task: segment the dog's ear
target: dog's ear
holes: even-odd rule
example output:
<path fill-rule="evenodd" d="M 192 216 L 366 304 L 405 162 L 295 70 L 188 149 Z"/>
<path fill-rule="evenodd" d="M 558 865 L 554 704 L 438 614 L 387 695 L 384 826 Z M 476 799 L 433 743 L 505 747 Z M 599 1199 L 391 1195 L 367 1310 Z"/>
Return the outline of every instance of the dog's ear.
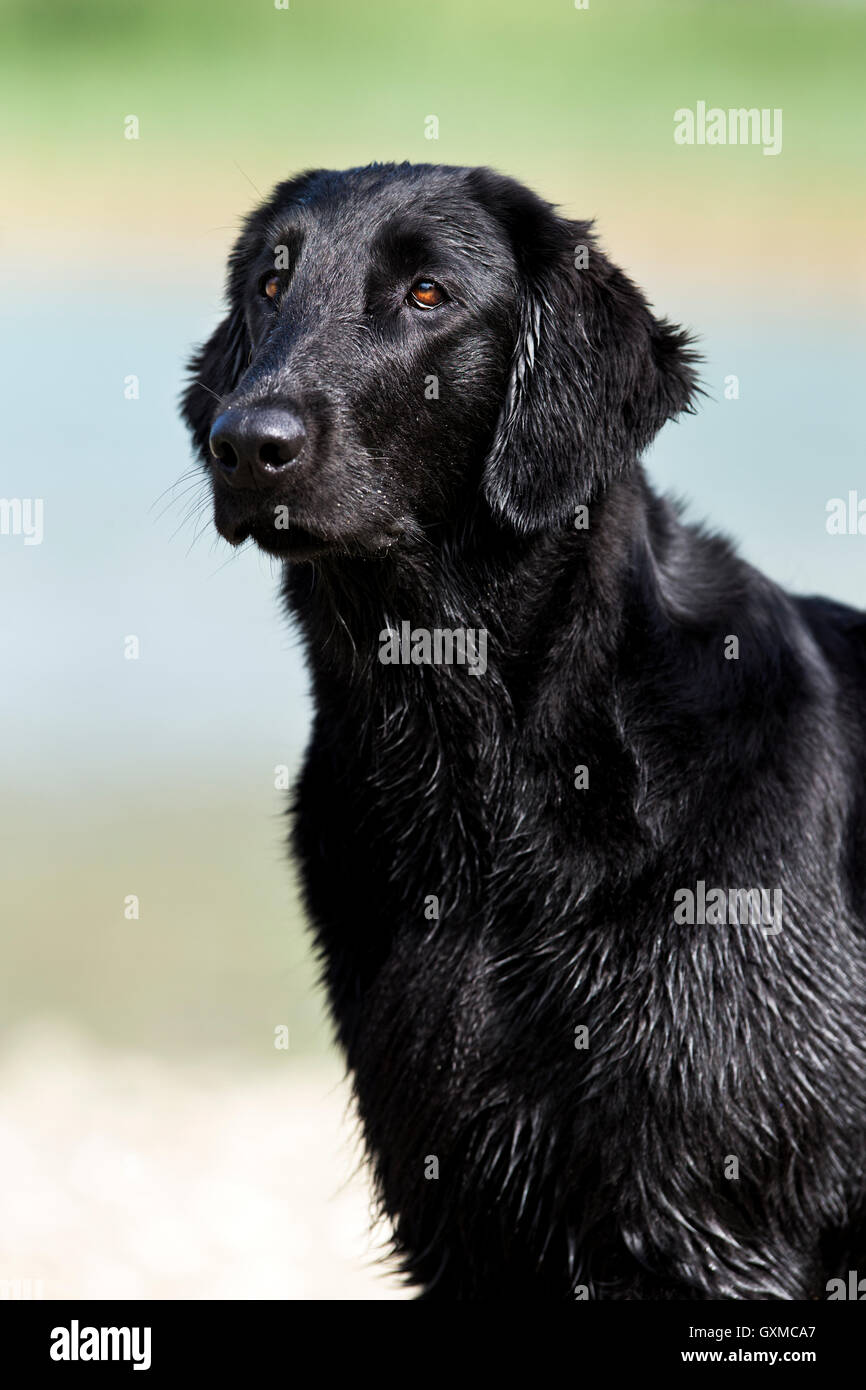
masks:
<path fill-rule="evenodd" d="M 687 333 L 654 317 L 638 288 L 599 251 L 590 224 L 559 218 L 554 209 L 516 182 L 479 169 L 470 175 L 477 197 L 508 233 L 517 265 L 515 341 L 507 394 L 484 470 L 483 489 L 493 513 L 523 533 L 563 524 L 635 461 L 667 419 L 694 408 L 697 358 Z"/>
<path fill-rule="evenodd" d="M 234 389 L 247 365 L 251 346 L 243 311 L 235 306 L 220 324 L 206 343 L 194 354 L 189 363 L 190 381 L 182 397 L 181 412 L 192 433 L 196 448 L 204 457 L 208 457 L 208 443 L 212 423 L 219 408 L 220 401 Z"/>

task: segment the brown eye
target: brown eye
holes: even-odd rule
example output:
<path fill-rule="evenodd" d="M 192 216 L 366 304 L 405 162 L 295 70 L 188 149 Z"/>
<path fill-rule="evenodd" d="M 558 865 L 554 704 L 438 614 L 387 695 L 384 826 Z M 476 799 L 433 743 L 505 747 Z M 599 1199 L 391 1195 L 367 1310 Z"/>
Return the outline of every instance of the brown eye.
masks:
<path fill-rule="evenodd" d="M 433 309 L 445 302 L 445 291 L 433 280 L 419 279 L 411 287 L 409 297 L 411 303 L 422 309 Z"/>
<path fill-rule="evenodd" d="M 281 285 L 280 277 L 275 275 L 269 278 L 264 282 L 263 289 L 264 294 L 270 299 L 275 299 L 280 291 Z"/>

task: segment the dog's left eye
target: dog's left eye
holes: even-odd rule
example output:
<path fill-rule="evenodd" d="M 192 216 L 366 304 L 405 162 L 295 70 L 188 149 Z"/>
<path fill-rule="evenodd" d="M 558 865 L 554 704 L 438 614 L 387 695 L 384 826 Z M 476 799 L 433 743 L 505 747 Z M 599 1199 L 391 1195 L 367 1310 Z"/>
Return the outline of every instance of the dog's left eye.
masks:
<path fill-rule="evenodd" d="M 409 292 L 408 300 L 415 307 L 422 309 L 433 309 L 445 302 L 447 297 L 442 287 L 432 280 L 419 279 L 412 286 Z"/>
<path fill-rule="evenodd" d="M 282 282 L 280 276 L 276 275 L 272 275 L 262 282 L 261 289 L 261 293 L 273 301 L 279 294 Z"/>

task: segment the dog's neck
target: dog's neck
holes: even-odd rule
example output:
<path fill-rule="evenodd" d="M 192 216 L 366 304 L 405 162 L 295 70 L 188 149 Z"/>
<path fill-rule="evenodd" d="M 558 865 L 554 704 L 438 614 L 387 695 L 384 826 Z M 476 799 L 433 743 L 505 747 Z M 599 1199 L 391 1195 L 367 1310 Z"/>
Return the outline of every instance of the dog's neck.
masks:
<path fill-rule="evenodd" d="M 375 560 L 343 559 L 288 569 L 286 591 L 307 647 L 320 730 L 318 748 L 327 768 L 353 767 L 358 781 L 369 788 L 377 810 L 365 831 L 391 845 L 393 881 L 412 881 L 410 855 L 423 846 L 433 881 L 450 881 L 461 866 L 452 893 L 469 901 L 492 863 L 492 846 L 499 842 L 524 843 L 517 790 L 527 777 L 543 780 L 554 807 L 569 793 L 579 764 L 605 767 L 592 802 L 592 822 L 572 827 L 592 857 L 582 865 L 584 887 L 603 879 L 616 841 L 615 829 L 636 801 L 638 773 L 617 684 L 624 665 L 644 659 L 629 652 L 632 633 L 650 626 L 653 584 L 651 495 L 639 475 L 592 506 L 588 530 L 571 528 L 523 538 L 474 525 L 448 542 Z M 383 633 L 407 623 L 411 631 L 468 628 L 487 632 L 484 674 L 456 665 L 385 663 L 380 659 Z M 584 814 L 584 801 L 572 798 L 572 817 Z M 566 680 L 549 678 L 556 667 Z"/>
<path fill-rule="evenodd" d="M 384 634 L 390 631 L 406 645 L 407 633 L 468 632 L 470 645 L 485 633 L 485 672 L 449 671 L 425 686 L 447 705 L 452 697 L 471 702 L 473 686 L 481 679 L 502 699 L 519 709 L 540 674 L 553 659 L 573 666 L 576 695 L 591 684 L 597 700 L 622 638 L 627 606 L 652 601 L 646 578 L 654 573 L 652 513 L 660 507 L 638 469 L 590 507 L 587 527 L 566 526 L 523 538 L 505 531 L 486 517 L 459 530 L 424 532 L 422 541 L 379 558 L 334 557 L 320 563 L 287 568 L 285 589 L 290 608 L 300 623 L 316 685 L 350 702 L 389 699 L 397 673 L 382 658 Z M 665 525 L 679 525 L 666 513 Z"/>
<path fill-rule="evenodd" d="M 626 832 L 650 854 L 662 822 L 682 795 L 681 780 L 664 772 L 650 801 L 645 798 L 647 701 L 663 708 L 666 687 L 680 679 L 721 621 L 720 596 L 730 604 L 741 590 L 737 561 L 725 544 L 685 527 L 637 471 L 590 507 L 589 527 L 520 537 L 474 525 L 448 542 L 369 561 L 343 559 L 287 571 L 287 594 L 306 643 L 327 768 L 353 767 L 359 782 L 373 789 L 378 818 L 371 832 L 394 846 L 393 874 L 410 873 L 411 850 L 423 845 L 433 876 L 461 864 L 460 892 L 470 896 L 494 861 L 492 845 L 526 842 L 520 788 L 530 780 L 546 789 L 541 801 L 583 847 L 582 891 L 616 873 L 617 836 Z M 405 623 L 411 629 L 486 629 L 486 662 L 483 675 L 459 666 L 382 662 L 382 634 Z M 570 793 L 592 768 L 592 802 Z M 675 766 L 675 748 L 663 765 Z"/>

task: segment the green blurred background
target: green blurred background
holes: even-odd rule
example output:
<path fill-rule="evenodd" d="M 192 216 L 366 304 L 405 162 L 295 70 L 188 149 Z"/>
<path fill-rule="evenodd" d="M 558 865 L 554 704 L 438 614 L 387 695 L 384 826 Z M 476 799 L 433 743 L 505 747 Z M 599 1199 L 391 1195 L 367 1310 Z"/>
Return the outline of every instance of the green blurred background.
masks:
<path fill-rule="evenodd" d="M 233 556 L 215 540 L 175 407 L 187 352 L 219 315 L 224 260 L 240 218 L 276 180 L 304 167 L 404 160 L 493 165 L 524 180 L 575 216 L 596 218 L 602 241 L 663 312 L 699 330 L 705 344 L 708 397 L 700 416 L 664 431 L 649 460 L 656 482 L 690 499 L 690 515 L 709 517 L 782 583 L 863 603 L 866 539 L 826 535 L 825 500 L 866 484 L 862 447 L 863 160 L 866 17 L 862 3 L 592 0 L 585 11 L 566 0 L 290 1 L 242 0 L 1 0 L 0 98 L 4 130 L 3 279 L 8 311 L 1 372 L 7 396 L 1 494 L 45 499 L 45 540 L 37 548 L 0 536 L 3 589 L 1 712 L 7 794 L 0 818 L 4 934 L 0 1034 L 10 1045 L 62 1024 L 87 1048 L 157 1059 L 170 1069 L 205 1063 L 268 1074 L 316 1064 L 330 1043 L 285 847 L 285 794 L 275 789 L 275 767 L 296 767 L 310 716 L 302 656 L 276 605 L 273 564 L 249 551 Z M 783 150 L 777 158 L 752 147 L 677 147 L 673 111 L 697 103 L 783 109 Z M 289 1056 L 272 1046 L 276 1025 L 290 1029 Z M 141 659 L 123 660 L 126 635 L 140 637 Z M 741 398 L 725 401 L 723 381 L 738 374 Z M 139 895 L 140 919 L 124 918 L 126 895 Z M 139 377 L 139 399 L 124 398 L 127 375 Z M 139 119 L 140 139 L 123 137 L 128 115 Z M 438 140 L 425 139 L 427 117 L 437 116 Z"/>

